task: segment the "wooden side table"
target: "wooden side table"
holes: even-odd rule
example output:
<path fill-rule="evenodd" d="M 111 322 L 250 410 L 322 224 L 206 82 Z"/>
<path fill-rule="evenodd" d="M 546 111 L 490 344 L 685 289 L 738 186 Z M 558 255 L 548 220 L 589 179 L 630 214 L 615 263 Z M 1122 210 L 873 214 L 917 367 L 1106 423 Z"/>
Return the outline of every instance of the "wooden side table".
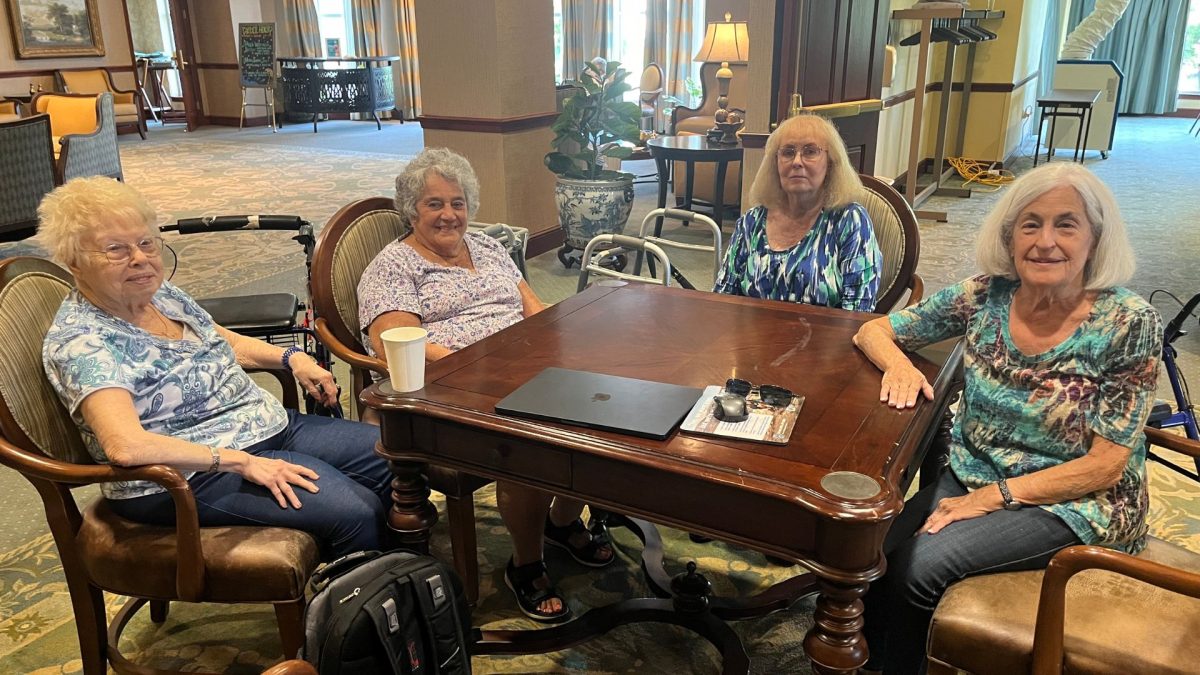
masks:
<path fill-rule="evenodd" d="M 693 210 L 694 165 L 698 162 L 716 162 L 714 190 L 713 216 L 718 225 L 722 224 L 724 205 L 723 201 L 725 180 L 728 163 L 742 160 L 744 150 L 740 144 L 729 146 L 710 143 L 705 136 L 697 135 L 682 136 L 664 136 L 647 140 L 646 145 L 655 161 L 659 177 L 658 208 L 665 208 L 670 161 L 682 161 L 686 164 L 684 202 L 682 209 Z M 660 217 L 655 224 L 655 236 L 660 236 L 663 222 Z"/>

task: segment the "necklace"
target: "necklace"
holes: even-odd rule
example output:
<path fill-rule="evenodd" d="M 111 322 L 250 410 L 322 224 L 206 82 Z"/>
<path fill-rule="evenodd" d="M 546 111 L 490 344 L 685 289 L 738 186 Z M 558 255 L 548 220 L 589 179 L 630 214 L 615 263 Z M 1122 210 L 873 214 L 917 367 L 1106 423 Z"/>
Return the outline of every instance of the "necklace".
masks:
<path fill-rule="evenodd" d="M 182 337 L 182 331 L 177 336 L 174 323 L 167 318 L 156 307 L 154 309 L 155 316 L 158 322 L 162 327 L 161 335 L 171 340 L 176 340 Z"/>
<path fill-rule="evenodd" d="M 451 256 L 445 256 L 424 243 L 416 240 L 422 249 L 435 258 L 446 266 L 457 267 L 470 268 L 470 254 L 464 240 L 461 245 L 461 251 Z"/>

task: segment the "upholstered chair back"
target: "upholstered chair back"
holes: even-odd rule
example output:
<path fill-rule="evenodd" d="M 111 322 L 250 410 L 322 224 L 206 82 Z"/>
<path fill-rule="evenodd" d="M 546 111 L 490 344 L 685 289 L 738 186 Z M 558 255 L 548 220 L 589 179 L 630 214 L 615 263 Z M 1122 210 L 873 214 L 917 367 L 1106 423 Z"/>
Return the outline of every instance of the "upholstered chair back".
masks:
<path fill-rule="evenodd" d="M 42 363 L 43 341 L 58 309 L 71 287 L 71 277 L 66 271 L 46 260 L 34 258 L 13 258 L 0 265 L 0 345 L 0 393 L 7 415 L 0 411 L 0 428 L 5 438 L 29 451 L 36 451 L 59 460 L 75 463 L 92 463 L 77 428 L 46 377 Z"/>
<path fill-rule="evenodd" d="M 113 90 L 105 71 L 101 69 L 93 69 L 89 70 L 69 71 L 57 71 L 65 92 L 85 94 L 96 94 Z"/>
<path fill-rule="evenodd" d="M 860 175 L 864 188 L 857 200 L 866 210 L 870 218 L 882 256 L 883 270 L 877 295 L 876 312 L 886 312 L 893 308 L 912 283 L 920 250 L 919 232 L 916 217 L 911 208 L 895 190 L 882 181 L 872 176 Z M 921 298 L 914 292 L 915 298 L 910 299 L 909 305 Z"/>
<path fill-rule="evenodd" d="M 43 197 L 55 187 L 55 168 L 49 118 L 45 115 L 36 115 L 32 117 L 0 123 L 0 241 L 9 241 L 24 238 L 34 234 L 37 222 L 37 208 Z"/>
<path fill-rule="evenodd" d="M 97 128 L 97 96 L 93 94 L 68 95 L 49 93 L 42 93 L 35 97 L 32 104 L 35 112 L 49 114 L 51 122 L 51 130 L 56 142 L 60 137 L 70 134 L 89 134 Z"/>

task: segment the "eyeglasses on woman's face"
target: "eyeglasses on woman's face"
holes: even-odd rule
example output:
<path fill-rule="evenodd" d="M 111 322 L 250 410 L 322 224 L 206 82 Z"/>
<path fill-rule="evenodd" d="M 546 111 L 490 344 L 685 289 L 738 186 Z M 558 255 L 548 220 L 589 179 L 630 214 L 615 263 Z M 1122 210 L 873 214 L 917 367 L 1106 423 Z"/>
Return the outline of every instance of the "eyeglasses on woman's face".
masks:
<path fill-rule="evenodd" d="M 132 258 L 135 247 L 146 256 L 150 258 L 156 258 L 161 256 L 164 242 L 163 238 L 159 236 L 148 236 L 140 239 L 133 245 L 126 243 L 111 243 L 98 250 L 89 250 L 85 252 L 102 254 L 110 263 L 122 263 L 127 262 Z"/>
<path fill-rule="evenodd" d="M 811 143 L 799 147 L 792 145 L 787 145 L 779 148 L 776 153 L 777 158 L 783 161 L 790 162 L 794 161 L 798 154 L 805 163 L 814 163 L 827 151 L 823 148 Z"/>

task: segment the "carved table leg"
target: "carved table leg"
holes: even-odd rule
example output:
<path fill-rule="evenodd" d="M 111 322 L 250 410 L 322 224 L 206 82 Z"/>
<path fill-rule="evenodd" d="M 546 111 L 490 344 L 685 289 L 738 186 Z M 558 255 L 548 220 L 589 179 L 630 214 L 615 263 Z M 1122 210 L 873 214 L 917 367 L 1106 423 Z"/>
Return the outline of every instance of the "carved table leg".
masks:
<path fill-rule="evenodd" d="M 438 513 L 429 499 L 430 491 L 425 473 L 426 464 L 402 461 L 388 461 L 389 467 L 393 474 L 392 487 L 393 505 L 388 514 L 388 523 L 400 547 L 422 554 L 428 554 L 429 548 L 430 531 L 438 519 Z"/>
<path fill-rule="evenodd" d="M 862 614 L 863 610 L 862 596 L 867 592 L 868 584 L 845 584 L 818 579 L 819 594 L 814 615 L 814 624 L 805 637 L 804 644 L 805 651 L 812 663 L 814 673 L 821 675 L 853 675 L 857 669 L 866 663 L 868 655 L 867 645 L 861 631 L 863 626 Z"/>

